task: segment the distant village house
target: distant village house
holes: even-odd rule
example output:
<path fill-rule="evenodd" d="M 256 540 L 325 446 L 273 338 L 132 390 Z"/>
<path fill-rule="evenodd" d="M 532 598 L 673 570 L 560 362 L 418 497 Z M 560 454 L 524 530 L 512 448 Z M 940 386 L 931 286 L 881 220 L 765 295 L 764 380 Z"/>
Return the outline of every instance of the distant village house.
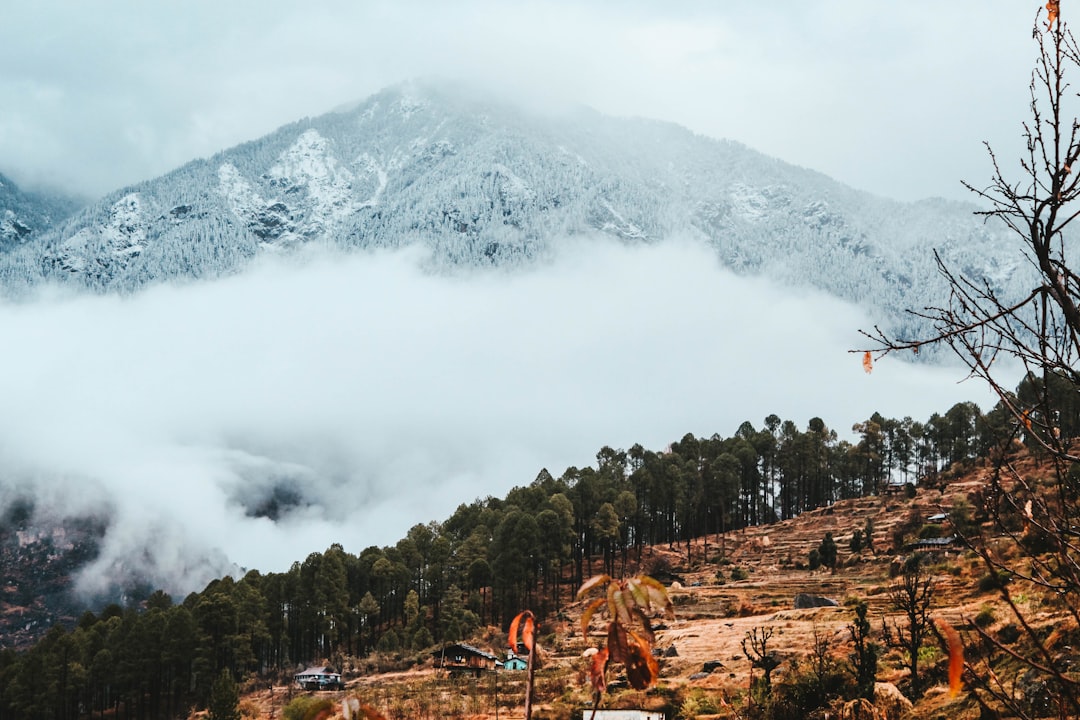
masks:
<path fill-rule="evenodd" d="M 509 652 L 506 659 L 502 664 L 503 669 L 511 671 L 522 671 L 527 669 L 527 659 L 520 656 L 512 652 Z"/>
<path fill-rule="evenodd" d="M 298 686 L 306 690 L 340 690 L 345 688 L 341 675 L 332 668 L 327 666 L 310 667 L 295 675 L 294 678 Z"/>
<path fill-rule="evenodd" d="M 457 643 L 446 646 L 432 655 L 437 669 L 446 669 L 452 673 L 469 672 L 479 676 L 482 672 L 497 669 L 498 658 L 494 655 L 467 644 Z"/>
<path fill-rule="evenodd" d="M 929 538 L 920 539 L 904 546 L 904 549 L 909 551 L 914 550 L 941 550 L 951 548 L 956 542 L 955 536 L 947 536 L 949 537 Z"/>

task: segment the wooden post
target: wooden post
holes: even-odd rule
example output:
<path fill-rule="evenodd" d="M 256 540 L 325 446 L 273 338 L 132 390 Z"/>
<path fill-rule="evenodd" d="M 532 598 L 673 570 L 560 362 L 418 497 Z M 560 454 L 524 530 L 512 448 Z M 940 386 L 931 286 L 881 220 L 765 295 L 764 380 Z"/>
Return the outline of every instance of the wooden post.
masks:
<path fill-rule="evenodd" d="M 536 647 L 535 643 L 529 652 L 526 671 L 527 673 L 527 680 L 525 698 L 525 720 L 531 720 L 532 699 L 534 676 L 534 658 Z"/>

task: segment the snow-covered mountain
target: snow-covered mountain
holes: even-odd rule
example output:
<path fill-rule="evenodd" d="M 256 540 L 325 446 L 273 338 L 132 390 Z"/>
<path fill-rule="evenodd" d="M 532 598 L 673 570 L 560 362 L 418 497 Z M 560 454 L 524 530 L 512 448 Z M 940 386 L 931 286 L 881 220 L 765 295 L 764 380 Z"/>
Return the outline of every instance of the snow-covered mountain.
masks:
<path fill-rule="evenodd" d="M 933 264 L 934 247 L 953 268 L 1006 289 L 1019 282 L 1022 267 L 1006 233 L 973 216 L 973 206 L 937 200 L 902 204 L 854 190 L 817 173 L 770 158 L 734 142 L 708 139 L 666 122 L 607 117 L 585 109 L 561 114 L 536 114 L 434 84 L 411 83 L 382 92 L 346 110 L 296 122 L 262 138 L 188 164 L 160 178 L 116 191 L 67 221 L 0 256 L 0 285 L 11 295 L 44 282 L 69 284 L 100 292 L 132 292 L 150 283 L 215 277 L 240 271 L 260 253 L 279 253 L 312 244 L 354 249 L 421 245 L 429 251 L 432 268 L 523 265 L 544 260 L 561 240 L 604 233 L 632 244 L 691 236 L 714 247 L 721 261 L 739 273 L 765 274 L 787 285 L 815 287 L 863 306 L 896 330 L 907 322 L 902 310 L 943 300 L 945 290 Z"/>
<path fill-rule="evenodd" d="M 57 194 L 39 193 L 23 191 L 10 179 L 0 173 L 0 254 L 26 242 L 33 236 L 47 230 L 66 218 L 78 209 L 79 203 L 73 199 Z"/>

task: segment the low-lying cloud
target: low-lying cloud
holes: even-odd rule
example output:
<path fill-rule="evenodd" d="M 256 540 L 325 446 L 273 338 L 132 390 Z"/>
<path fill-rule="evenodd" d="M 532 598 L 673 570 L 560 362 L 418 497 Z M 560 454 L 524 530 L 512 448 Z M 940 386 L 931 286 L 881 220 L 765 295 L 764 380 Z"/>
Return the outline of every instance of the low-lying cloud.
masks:
<path fill-rule="evenodd" d="M 107 514 L 110 524 L 100 558 L 82 575 L 82 589 L 100 592 L 122 567 L 142 573 L 173 592 L 185 592 L 236 566 L 277 572 L 336 541 L 352 552 L 397 541 L 412 524 L 445 519 L 458 504 L 529 483 L 544 466 L 557 476 L 569 466 L 591 465 L 600 446 L 661 448 L 686 433 L 731 435 L 745 419 L 759 427 L 770 412 L 801 426 L 816 415 L 842 434 L 874 412 L 922 420 L 960 400 L 990 401 L 982 385 L 959 384 L 963 371 L 884 362 L 868 377 L 849 349 L 860 344 L 857 329 L 872 324 L 854 308 L 819 295 L 793 293 L 762 280 L 738 277 L 722 269 L 709 249 L 689 244 L 631 247 L 597 241 L 566 243 L 549 264 L 528 270 L 457 275 L 426 274 L 415 252 L 333 255 L 271 261 L 238 277 L 178 287 L 157 287 L 131 297 L 79 297 L 0 305 L 0 333 L 6 348 L 0 390 L 0 505 L 28 487 L 52 515 Z"/>

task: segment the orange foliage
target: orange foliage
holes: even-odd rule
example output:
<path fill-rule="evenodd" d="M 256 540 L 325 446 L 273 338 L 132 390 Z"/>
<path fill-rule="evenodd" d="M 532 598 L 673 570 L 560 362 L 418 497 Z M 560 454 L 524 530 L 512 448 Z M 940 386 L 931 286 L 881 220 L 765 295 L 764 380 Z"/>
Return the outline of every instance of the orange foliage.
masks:
<path fill-rule="evenodd" d="M 958 632 L 949 624 L 939 618 L 936 623 L 945 636 L 947 642 L 949 655 L 949 692 L 951 696 L 956 696 L 962 688 L 961 678 L 964 666 L 963 645 Z"/>
<path fill-rule="evenodd" d="M 508 637 L 509 647 L 512 652 L 517 652 L 517 641 L 520 627 L 521 640 L 531 654 L 533 650 L 534 643 L 535 617 L 531 611 L 526 610 L 516 615 L 511 624 L 508 633 Z"/>
<path fill-rule="evenodd" d="M 864 371 L 868 374 L 872 372 L 873 368 L 873 360 L 870 351 L 866 351 L 863 356 L 862 364 Z"/>
<path fill-rule="evenodd" d="M 589 679 L 598 700 L 607 687 L 605 673 L 608 663 L 624 664 L 628 682 L 634 689 L 643 690 L 655 685 L 659 676 L 659 666 L 652 652 L 655 639 L 647 613 L 655 609 L 662 610 L 669 617 L 673 617 L 673 606 L 663 585 L 651 577 L 639 576 L 617 581 L 606 575 L 598 575 L 586 581 L 578 591 L 578 598 L 606 585 L 605 597 L 594 599 L 583 612 L 581 620 L 583 636 L 588 637 L 590 622 L 597 611 L 605 607 L 610 620 L 607 629 L 607 648 L 593 653 L 589 668 Z M 638 626 L 641 633 L 635 631 Z"/>
<path fill-rule="evenodd" d="M 1048 12 L 1048 21 L 1047 25 L 1048 29 L 1053 26 L 1054 22 L 1058 19 L 1059 11 L 1059 0 L 1049 0 L 1045 6 Z"/>
<path fill-rule="evenodd" d="M 600 693 L 606 691 L 606 682 L 605 671 L 609 657 L 609 651 L 606 649 L 595 652 L 592 656 L 589 668 L 589 680 L 595 692 Z"/>

